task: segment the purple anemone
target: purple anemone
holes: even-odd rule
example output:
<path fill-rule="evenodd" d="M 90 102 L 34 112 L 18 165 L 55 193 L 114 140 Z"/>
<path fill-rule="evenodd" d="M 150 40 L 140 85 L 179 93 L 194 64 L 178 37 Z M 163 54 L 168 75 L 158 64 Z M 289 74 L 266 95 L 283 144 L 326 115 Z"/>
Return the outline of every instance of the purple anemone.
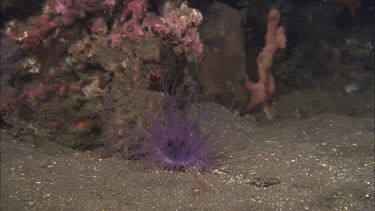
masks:
<path fill-rule="evenodd" d="M 187 113 L 183 111 L 177 106 L 175 98 L 170 96 L 167 96 L 164 102 L 164 106 L 158 118 L 151 118 L 151 125 L 145 128 L 148 136 L 147 141 L 140 151 L 148 156 L 149 159 L 158 166 L 162 166 L 167 171 L 193 170 L 195 168 L 204 170 L 210 166 L 215 149 L 217 146 L 217 141 L 212 135 L 212 131 L 203 131 L 201 127 L 201 117 L 200 110 L 196 103 L 193 103 L 192 108 L 192 112 Z"/>

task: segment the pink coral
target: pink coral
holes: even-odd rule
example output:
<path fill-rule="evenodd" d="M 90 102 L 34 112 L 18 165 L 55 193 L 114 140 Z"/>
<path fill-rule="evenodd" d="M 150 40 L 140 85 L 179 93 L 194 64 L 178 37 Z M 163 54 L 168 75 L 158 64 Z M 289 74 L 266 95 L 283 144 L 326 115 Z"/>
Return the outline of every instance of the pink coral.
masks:
<path fill-rule="evenodd" d="M 280 19 L 280 13 L 277 9 L 272 9 L 268 15 L 268 19 L 267 30 L 265 40 L 265 45 L 263 49 L 259 54 L 257 58 L 258 70 L 259 81 L 256 83 L 251 82 L 246 74 L 243 75 L 244 81 L 244 85 L 245 90 L 251 93 L 252 95 L 247 105 L 243 111 L 245 113 L 251 110 L 255 106 L 259 104 L 263 104 L 263 111 L 269 118 L 271 115 L 266 101 L 271 98 L 274 92 L 275 88 L 274 80 L 272 75 L 270 72 L 270 68 L 272 64 L 273 57 L 278 49 L 284 49 L 286 45 L 286 38 L 283 27 L 277 27 Z"/>

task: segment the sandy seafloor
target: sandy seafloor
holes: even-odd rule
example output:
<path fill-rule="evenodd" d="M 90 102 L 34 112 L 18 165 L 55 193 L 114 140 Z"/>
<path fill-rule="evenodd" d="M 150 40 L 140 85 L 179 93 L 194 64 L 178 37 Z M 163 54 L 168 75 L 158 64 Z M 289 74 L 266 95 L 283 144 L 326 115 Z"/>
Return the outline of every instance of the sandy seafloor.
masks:
<path fill-rule="evenodd" d="M 199 174 L 197 178 L 190 173 L 167 173 L 150 167 L 141 161 L 130 161 L 114 157 L 100 160 L 83 156 L 81 153 L 49 141 L 42 141 L 37 145 L 16 140 L 4 129 L 1 134 L 1 210 L 8 210 L 225 210 L 374 210 L 374 117 L 351 117 L 335 114 L 324 113 L 301 120 L 276 121 L 269 124 L 254 124 L 246 118 L 240 117 L 213 103 L 210 106 L 210 119 L 213 123 L 221 125 L 225 123 L 221 133 L 215 135 L 229 138 L 216 161 L 217 168 L 210 172 Z"/>

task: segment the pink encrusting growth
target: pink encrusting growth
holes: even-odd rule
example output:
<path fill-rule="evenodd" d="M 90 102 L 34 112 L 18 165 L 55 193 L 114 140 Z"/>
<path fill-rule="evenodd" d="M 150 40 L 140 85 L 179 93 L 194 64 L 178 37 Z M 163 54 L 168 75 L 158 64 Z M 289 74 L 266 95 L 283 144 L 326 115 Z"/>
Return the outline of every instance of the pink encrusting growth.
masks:
<path fill-rule="evenodd" d="M 88 5 L 89 5 L 87 1 L 83 0 L 49 0 L 47 4 L 53 11 L 59 14 L 61 14 L 62 20 L 62 21 L 65 25 L 69 25 L 73 23 L 74 22 L 76 18 L 81 18 L 85 17 L 86 13 L 86 12 L 89 8 Z"/>
<path fill-rule="evenodd" d="M 9 36 L 14 39 L 22 43 L 27 46 L 34 46 L 38 45 L 45 39 L 46 35 L 62 23 L 64 25 L 68 25 L 73 24 L 76 19 L 85 17 L 86 13 L 89 9 L 91 5 L 90 1 L 82 0 L 48 0 L 44 9 L 43 15 L 34 19 L 31 19 L 31 23 L 28 25 L 12 25 L 8 27 L 7 31 Z"/>
<path fill-rule="evenodd" d="M 121 17 L 120 22 L 124 22 L 122 26 L 120 26 L 122 29 L 119 33 L 126 37 L 130 38 L 136 41 L 137 41 L 142 37 L 145 35 L 144 28 L 141 24 L 141 22 L 145 15 L 147 10 L 147 0 L 125 0 L 123 4 L 127 6 L 126 7 L 122 13 Z M 131 19 L 127 21 L 126 20 L 128 16 L 131 16 Z"/>
<path fill-rule="evenodd" d="M 47 34 L 53 30 L 59 30 L 63 27 L 67 27 L 74 24 L 76 20 L 85 18 L 88 13 L 95 12 L 99 6 L 107 10 L 112 13 L 115 6 L 119 7 L 121 12 L 113 18 L 113 24 L 110 28 L 107 39 L 111 42 L 113 47 L 119 47 L 124 43 L 126 39 L 137 42 L 142 39 L 146 39 L 151 36 L 167 38 L 174 45 L 183 45 L 185 52 L 191 52 L 196 55 L 200 55 L 203 50 L 203 45 L 200 40 L 199 32 L 197 27 L 201 24 L 202 19 L 202 15 L 198 10 L 190 8 L 184 1 L 180 6 L 173 9 L 162 16 L 147 11 L 148 0 L 124 0 L 121 6 L 116 4 L 120 4 L 113 0 L 100 1 L 98 0 L 48 0 L 44 9 L 43 15 L 37 18 L 27 25 L 19 25 L 15 24 L 8 27 L 8 35 L 18 41 L 30 46 L 34 46 L 38 45 L 45 39 Z M 93 32 L 97 32 L 99 26 L 102 29 L 107 28 L 104 17 L 98 17 L 93 24 Z"/>
<path fill-rule="evenodd" d="M 105 0 L 103 3 L 103 5 L 108 7 L 113 8 L 116 4 L 116 0 Z"/>
<path fill-rule="evenodd" d="M 257 58 L 258 71 L 258 75 L 259 79 L 257 83 L 251 82 L 247 74 L 243 73 L 244 82 L 243 87 L 244 85 L 245 90 L 251 93 L 251 97 L 247 105 L 243 111 L 245 113 L 251 110 L 257 105 L 262 104 L 263 108 L 263 112 L 269 117 L 271 117 L 270 111 L 266 101 L 271 98 L 275 90 L 274 79 L 270 71 L 274 55 L 278 49 L 284 49 L 286 46 L 286 37 L 283 26 L 277 27 L 280 19 L 280 12 L 276 9 L 272 9 L 268 15 L 268 19 L 267 30 L 265 40 L 265 46 L 259 54 Z"/>
<path fill-rule="evenodd" d="M 95 33 L 106 35 L 108 31 L 107 26 L 103 18 L 98 18 L 96 19 L 95 19 L 93 24 L 91 28 L 91 31 Z"/>
<path fill-rule="evenodd" d="M 183 43 L 185 47 L 193 51 L 197 54 L 200 54 L 203 50 L 203 46 L 200 41 L 200 37 L 197 28 L 201 23 L 202 19 L 202 15 L 199 11 L 194 9 L 190 9 L 185 3 L 182 3 L 178 10 L 173 10 L 165 14 L 162 18 L 164 24 L 164 28 L 160 29 L 161 27 L 157 25 L 153 27 L 151 24 L 151 29 L 156 31 L 160 31 L 167 35 L 172 36 L 173 40 L 177 42 Z"/>
<path fill-rule="evenodd" d="M 186 3 L 182 3 L 179 7 L 172 10 L 160 17 L 153 13 L 147 12 L 147 4 L 148 0 L 141 0 L 137 1 L 133 0 L 126 0 L 124 3 L 126 7 L 123 12 L 121 17 L 114 23 L 112 32 L 110 38 L 114 46 L 118 46 L 122 44 L 122 38 L 129 38 L 135 41 L 138 41 L 143 38 L 149 36 L 156 36 L 167 37 L 176 45 L 180 44 L 184 46 L 186 51 L 190 51 L 198 55 L 202 53 L 203 48 L 197 28 L 201 23 L 202 19 L 202 15 L 198 10 L 190 8 Z M 131 16 L 130 20 L 126 19 Z"/>
<path fill-rule="evenodd" d="M 25 91 L 22 93 L 21 93 L 20 97 L 31 105 L 32 104 L 34 104 L 35 100 L 36 99 L 46 94 L 47 91 L 46 90 L 45 86 L 43 84 L 39 84 L 39 85 L 29 90 Z"/>
<path fill-rule="evenodd" d="M 45 37 L 46 34 L 55 28 L 56 24 L 52 21 L 50 20 L 50 16 L 46 15 L 44 15 L 32 20 L 30 26 L 26 26 L 10 25 L 7 30 L 7 33 L 9 37 L 23 43 L 25 45 L 37 45 L 41 43 Z"/>

